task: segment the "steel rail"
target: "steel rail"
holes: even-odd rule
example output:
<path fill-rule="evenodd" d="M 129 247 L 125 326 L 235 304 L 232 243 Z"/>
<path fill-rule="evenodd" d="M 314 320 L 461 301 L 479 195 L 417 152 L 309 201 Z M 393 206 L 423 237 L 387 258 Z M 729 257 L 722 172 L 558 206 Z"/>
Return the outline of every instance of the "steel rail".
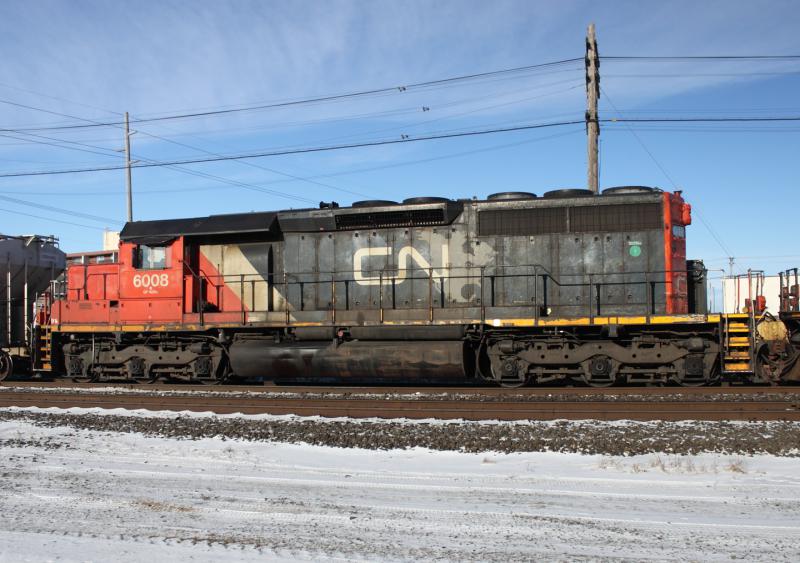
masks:
<path fill-rule="evenodd" d="M 333 399 L 304 398 L 198 396 L 102 394 L 75 392 L 51 392 L 9 391 L 0 393 L 0 407 L 24 407 L 61 408 L 144 409 L 152 411 L 186 411 L 199 412 L 284 415 L 390 419 L 394 418 L 425 419 L 502 420 L 506 421 L 570 419 L 625 420 L 649 421 L 712 420 L 762 421 L 769 420 L 800 421 L 800 399 L 795 397 L 784 400 L 708 401 L 627 401 L 485 401 L 469 399 L 447 400 L 408 400 L 342 397 Z"/>
<path fill-rule="evenodd" d="M 491 386 L 418 386 L 386 385 L 280 385 L 269 383 L 258 385 L 209 385 L 164 383 L 158 382 L 150 384 L 122 383 L 78 383 L 66 379 L 47 381 L 0 381 L 0 393 L 4 389 L 26 388 L 43 390 L 50 389 L 100 390 L 112 388 L 123 392 L 128 390 L 157 392 L 161 391 L 219 393 L 266 393 L 342 395 L 359 394 L 385 395 L 389 394 L 414 395 L 454 394 L 493 397 L 516 396 L 552 396 L 556 395 L 599 396 L 651 395 L 656 396 L 706 396 L 710 395 L 731 396 L 762 394 L 800 395 L 800 386 L 771 386 L 767 385 L 682 387 L 678 386 L 665 386 L 643 387 L 638 386 L 590 387 L 530 387 L 506 388 Z"/>

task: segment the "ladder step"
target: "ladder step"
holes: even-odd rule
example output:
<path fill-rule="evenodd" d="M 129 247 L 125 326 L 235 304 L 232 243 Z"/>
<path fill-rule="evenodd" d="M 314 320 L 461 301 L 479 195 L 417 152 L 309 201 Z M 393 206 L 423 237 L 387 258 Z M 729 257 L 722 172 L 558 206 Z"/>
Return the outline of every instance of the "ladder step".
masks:
<path fill-rule="evenodd" d="M 750 346 L 750 337 L 730 337 L 729 342 L 729 346 Z"/>
<path fill-rule="evenodd" d="M 730 362 L 730 363 L 726 361 L 724 364 L 724 371 L 750 371 L 750 362 Z"/>
<path fill-rule="evenodd" d="M 747 351 L 730 351 L 724 358 L 726 361 L 731 360 L 750 360 L 750 353 Z"/>

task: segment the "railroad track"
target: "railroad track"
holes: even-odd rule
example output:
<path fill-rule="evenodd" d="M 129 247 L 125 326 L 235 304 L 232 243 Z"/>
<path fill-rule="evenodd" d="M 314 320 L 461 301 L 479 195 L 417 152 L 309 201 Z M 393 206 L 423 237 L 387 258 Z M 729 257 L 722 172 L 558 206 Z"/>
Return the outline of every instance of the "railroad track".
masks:
<path fill-rule="evenodd" d="M 7 388 L 0 393 L 0 407 L 117 408 L 159 411 L 187 411 L 200 412 L 285 415 L 364 418 L 381 418 L 493 420 L 534 420 L 579 419 L 652 421 L 657 420 L 769 420 L 800 421 L 800 396 L 796 394 L 783 394 L 779 398 L 711 401 L 690 398 L 678 401 L 664 401 L 655 396 L 650 400 L 604 400 L 601 393 L 596 400 L 487 400 L 479 396 L 465 398 L 429 400 L 424 398 L 414 399 L 379 398 L 366 395 L 355 396 L 340 394 L 334 397 L 317 398 L 306 395 L 278 396 L 271 394 L 240 396 L 197 394 L 88 393 L 83 390 L 59 389 L 49 391 L 45 389 L 32 390 Z"/>
<path fill-rule="evenodd" d="M 600 397 L 633 395 L 642 396 L 734 396 L 768 394 L 774 396 L 800 396 L 800 386 L 714 386 L 692 387 L 670 386 L 653 387 L 621 386 L 604 388 L 588 387 L 528 387 L 514 388 L 462 386 L 439 387 L 431 386 L 392 386 L 282 385 L 269 384 L 257 385 L 217 385 L 173 384 L 158 382 L 150 384 L 120 383 L 77 383 L 67 379 L 47 381 L 0 381 L 0 389 L 63 390 L 93 390 L 101 393 L 112 388 L 119 391 L 156 392 L 162 391 L 175 392 L 196 392 L 220 394 L 263 393 L 346 395 L 356 394 L 389 395 L 430 395 L 449 394 L 470 395 L 482 397 L 535 396 L 555 396 L 572 395 L 582 397 L 596 396 Z"/>

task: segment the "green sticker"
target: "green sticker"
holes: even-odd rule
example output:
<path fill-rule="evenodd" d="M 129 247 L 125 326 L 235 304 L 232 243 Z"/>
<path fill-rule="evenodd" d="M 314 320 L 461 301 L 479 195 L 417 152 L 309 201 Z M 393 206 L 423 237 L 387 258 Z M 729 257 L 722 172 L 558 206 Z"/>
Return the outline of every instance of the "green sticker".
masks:
<path fill-rule="evenodd" d="M 631 245 L 629 248 L 629 254 L 633 257 L 638 257 L 641 255 L 642 251 L 641 246 L 637 245 Z"/>

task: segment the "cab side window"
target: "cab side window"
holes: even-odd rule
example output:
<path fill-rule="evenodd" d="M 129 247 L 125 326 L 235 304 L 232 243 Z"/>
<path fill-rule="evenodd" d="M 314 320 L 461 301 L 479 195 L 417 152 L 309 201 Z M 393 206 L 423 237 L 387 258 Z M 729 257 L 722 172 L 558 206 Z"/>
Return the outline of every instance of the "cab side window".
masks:
<path fill-rule="evenodd" d="M 157 270 L 169 268 L 170 248 L 163 246 L 155 246 L 139 245 L 136 251 L 135 258 L 135 266 L 137 269 L 150 270 Z"/>

